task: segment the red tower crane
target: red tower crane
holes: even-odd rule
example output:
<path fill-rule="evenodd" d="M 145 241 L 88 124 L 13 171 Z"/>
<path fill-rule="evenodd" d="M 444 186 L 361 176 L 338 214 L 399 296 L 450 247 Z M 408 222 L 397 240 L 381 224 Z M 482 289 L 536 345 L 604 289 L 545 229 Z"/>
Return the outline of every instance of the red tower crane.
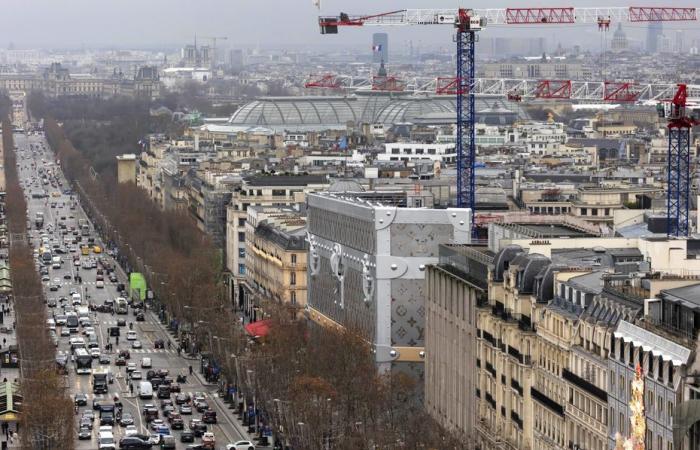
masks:
<path fill-rule="evenodd" d="M 407 9 L 368 15 L 351 15 L 343 12 L 337 16 L 319 16 L 319 25 L 322 34 L 337 34 L 339 27 L 427 25 L 441 25 L 454 27 L 456 31 L 456 76 L 453 82 L 438 80 L 438 93 L 449 93 L 456 96 L 457 152 L 457 206 L 475 209 L 475 96 L 473 90 L 475 82 L 475 53 L 476 33 L 488 25 L 537 25 L 587 23 L 597 24 L 599 29 L 607 30 L 612 22 L 697 21 L 696 7 L 613 7 L 591 8 L 557 7 L 539 7 L 534 8 L 480 9 Z M 570 82 L 552 90 L 550 84 L 542 87 L 551 96 L 570 94 L 571 87 Z M 630 98 L 629 92 L 630 86 L 610 90 L 610 95 Z"/>

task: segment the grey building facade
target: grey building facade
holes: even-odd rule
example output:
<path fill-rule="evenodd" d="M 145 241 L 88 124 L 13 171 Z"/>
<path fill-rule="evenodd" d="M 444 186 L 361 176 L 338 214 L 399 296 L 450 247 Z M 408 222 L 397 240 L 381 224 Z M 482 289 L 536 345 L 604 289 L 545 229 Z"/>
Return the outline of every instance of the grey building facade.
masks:
<path fill-rule="evenodd" d="M 422 374 L 426 307 L 425 268 L 438 262 L 438 245 L 445 243 L 469 243 L 471 228 L 470 209 L 432 209 L 406 207 L 411 201 L 407 192 L 359 192 L 354 193 L 314 193 L 307 196 L 309 253 L 308 272 L 308 315 L 316 322 L 333 324 L 355 329 L 373 344 L 376 354 L 376 362 L 380 371 L 387 371 L 398 367 L 402 363 L 408 363 L 407 371 Z"/>

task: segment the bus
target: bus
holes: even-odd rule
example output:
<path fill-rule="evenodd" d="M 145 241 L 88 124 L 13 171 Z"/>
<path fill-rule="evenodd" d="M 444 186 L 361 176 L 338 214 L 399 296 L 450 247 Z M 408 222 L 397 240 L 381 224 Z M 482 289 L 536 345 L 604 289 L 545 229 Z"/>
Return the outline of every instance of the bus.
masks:
<path fill-rule="evenodd" d="M 92 370 L 92 363 L 93 359 L 90 355 L 85 348 L 76 348 L 74 355 L 74 359 L 76 374 L 90 374 Z"/>
<path fill-rule="evenodd" d="M 118 297 L 116 300 L 115 309 L 116 314 L 128 314 L 128 304 L 126 299 L 122 297 Z"/>
<path fill-rule="evenodd" d="M 90 230 L 88 222 L 86 219 L 79 219 L 78 224 L 78 226 L 82 236 L 89 236 Z"/>

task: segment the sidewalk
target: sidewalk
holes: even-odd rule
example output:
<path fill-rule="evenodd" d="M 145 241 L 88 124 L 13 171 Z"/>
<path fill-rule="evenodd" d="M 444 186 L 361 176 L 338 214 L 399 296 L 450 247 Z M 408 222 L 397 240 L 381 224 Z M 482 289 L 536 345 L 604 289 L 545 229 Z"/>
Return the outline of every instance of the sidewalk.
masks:
<path fill-rule="evenodd" d="M 225 402 L 218 394 L 217 388 L 217 394 L 211 397 L 215 403 L 219 406 L 220 410 L 226 415 L 235 430 L 244 440 L 248 440 L 252 442 L 256 442 L 255 437 L 249 434 L 246 427 L 240 421 L 234 411 L 229 408 L 229 404 Z M 154 311 L 150 310 L 148 312 L 153 320 L 161 330 L 165 333 L 176 347 L 180 343 L 172 336 L 172 332 L 164 325 L 163 325 Z M 210 383 L 205 380 L 199 370 L 199 364 L 197 367 L 193 367 L 193 374 L 203 386 L 214 387 L 218 388 L 218 383 Z M 198 361 L 201 359 L 197 356 L 189 356 L 184 353 L 179 356 L 185 359 L 193 361 Z M 256 443 L 256 448 L 267 448 L 272 446 L 263 446 Z"/>

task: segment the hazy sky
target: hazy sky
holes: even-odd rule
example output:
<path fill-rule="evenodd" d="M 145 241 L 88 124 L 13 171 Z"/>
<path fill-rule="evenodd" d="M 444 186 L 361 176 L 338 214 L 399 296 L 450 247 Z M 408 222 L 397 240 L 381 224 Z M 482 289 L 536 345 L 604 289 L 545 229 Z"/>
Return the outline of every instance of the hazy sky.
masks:
<path fill-rule="evenodd" d="M 339 36 L 322 36 L 318 33 L 317 20 L 318 12 L 310 0 L 2 0 L 2 18 L 0 29 L 0 48 L 12 41 L 17 48 L 44 47 L 90 47 L 111 46 L 122 47 L 178 45 L 191 40 L 195 33 L 201 36 L 228 36 L 228 46 L 258 44 L 267 46 L 340 44 L 368 42 L 370 33 L 388 30 L 392 41 L 398 43 L 411 39 L 415 42 L 451 44 L 449 27 L 420 27 L 344 29 Z M 493 7 L 520 7 L 529 4 L 547 6 L 561 6 L 694 5 L 698 3 L 686 0 L 571 0 L 567 1 L 477 0 L 470 2 L 453 0 L 322 0 L 322 14 L 383 12 L 404 8 L 424 8 L 468 6 L 476 8 Z M 505 32 L 517 35 L 524 32 L 558 39 L 564 35 L 570 35 L 570 28 L 531 31 L 522 28 Z M 675 25 L 696 35 L 700 24 Z M 503 28 L 489 30 L 487 35 L 504 34 Z M 575 28 L 587 34 L 596 30 Z"/>

